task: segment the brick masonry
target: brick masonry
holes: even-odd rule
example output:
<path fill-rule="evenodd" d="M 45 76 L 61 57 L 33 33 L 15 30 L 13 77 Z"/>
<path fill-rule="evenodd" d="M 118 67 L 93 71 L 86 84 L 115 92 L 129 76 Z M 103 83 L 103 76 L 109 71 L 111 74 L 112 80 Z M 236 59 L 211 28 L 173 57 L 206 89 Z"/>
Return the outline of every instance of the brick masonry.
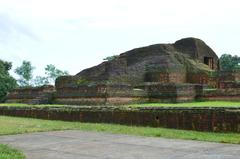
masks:
<path fill-rule="evenodd" d="M 73 82 L 74 78 L 71 79 L 62 77 L 61 80 L 57 80 L 56 85 L 56 89 L 52 86 L 45 86 L 33 88 L 25 88 L 17 89 L 9 93 L 7 97 L 7 102 L 16 103 L 47 104 L 46 103 L 64 104 L 85 105 L 118 105 L 135 103 L 156 102 L 178 102 L 193 101 L 197 99 L 204 100 L 231 100 L 240 101 L 240 72 L 225 72 L 222 71 L 218 72 L 214 72 L 211 74 L 205 74 L 191 73 L 186 76 L 183 74 L 174 72 L 170 73 L 153 72 L 146 74 L 146 78 L 145 80 L 150 82 L 145 82 L 141 85 L 136 86 L 129 84 L 96 84 L 92 83 L 84 84 L 77 82 Z M 188 83 L 183 83 L 186 79 Z"/>
<path fill-rule="evenodd" d="M 55 90 L 54 86 L 51 86 L 50 85 L 46 86 L 25 88 L 22 88 L 16 89 L 11 92 L 7 95 L 7 103 L 22 103 L 35 104 L 39 104 L 39 103 L 43 104 L 47 104 L 51 103 L 53 95 L 54 90 Z"/>
<path fill-rule="evenodd" d="M 121 107 L 107 107 L 101 106 L 95 107 L 83 106 L 83 107 L 43 108 L 36 108 L 28 107 L 24 108 L 20 107 L 0 107 L 0 115 L 14 116 L 21 117 L 28 117 L 35 118 L 52 120 L 75 121 L 97 123 L 111 123 L 128 125 L 141 126 L 159 127 L 179 129 L 190 130 L 202 131 L 215 132 L 240 132 L 240 108 L 189 108 L 183 107 L 179 108 L 156 107 L 142 107 L 137 108 Z"/>

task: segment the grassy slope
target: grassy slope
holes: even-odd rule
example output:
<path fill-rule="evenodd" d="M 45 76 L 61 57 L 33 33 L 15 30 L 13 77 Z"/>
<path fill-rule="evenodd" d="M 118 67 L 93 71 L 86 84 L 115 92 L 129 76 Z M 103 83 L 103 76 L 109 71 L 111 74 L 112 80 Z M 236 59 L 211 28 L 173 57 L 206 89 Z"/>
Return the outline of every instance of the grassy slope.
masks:
<path fill-rule="evenodd" d="M 191 131 L 179 130 L 160 128 L 140 127 L 128 126 L 108 124 L 95 124 L 75 122 L 52 121 L 35 119 L 23 118 L 0 116 L 0 135 L 26 133 L 43 131 L 64 130 L 76 130 L 93 131 L 113 133 L 120 134 L 137 135 L 144 136 L 158 137 L 173 138 L 181 139 L 198 140 L 205 141 L 218 142 L 231 143 L 240 144 L 240 134 L 234 133 L 226 133 L 228 134 L 220 133 L 215 133 L 199 132 Z"/>
<path fill-rule="evenodd" d="M 15 149 L 10 148 L 9 146 L 0 144 L 0 159 L 25 159 L 25 157 L 22 153 Z"/>

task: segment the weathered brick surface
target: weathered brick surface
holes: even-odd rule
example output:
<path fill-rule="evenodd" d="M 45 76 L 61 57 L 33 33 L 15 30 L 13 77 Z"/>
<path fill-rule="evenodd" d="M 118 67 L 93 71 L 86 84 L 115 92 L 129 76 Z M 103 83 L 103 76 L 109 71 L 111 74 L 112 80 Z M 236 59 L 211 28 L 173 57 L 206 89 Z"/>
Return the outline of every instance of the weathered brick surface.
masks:
<path fill-rule="evenodd" d="M 80 81 L 99 84 L 104 83 L 108 83 L 117 84 L 121 83 L 126 84 L 130 84 L 134 86 L 141 85 L 145 82 L 178 83 L 189 83 L 187 80 L 187 75 L 193 73 L 202 74 L 211 72 L 213 70 L 218 71 L 218 58 L 214 51 L 206 44 L 202 40 L 194 38 L 186 38 L 177 41 L 172 44 L 157 44 L 139 48 L 134 49 L 121 54 L 117 56 L 112 60 L 106 61 L 98 65 L 84 70 L 80 72 L 74 76 L 64 77 L 59 77 L 56 81 L 56 88 L 73 86 Z M 211 59 L 210 61 L 205 59 Z"/>
<path fill-rule="evenodd" d="M 201 90 L 203 88 L 199 86 L 201 85 L 187 84 L 151 84 L 145 86 L 148 93 L 148 96 L 150 100 L 150 102 L 175 102 L 192 101 L 196 99 L 197 97 L 201 95 Z"/>
<path fill-rule="evenodd" d="M 6 102 L 9 103 L 22 103 L 39 104 L 46 104 L 51 103 L 52 99 L 53 92 L 55 91 L 54 87 L 52 86 L 43 86 L 41 87 L 22 88 L 16 89 L 14 90 L 7 95 L 7 98 Z"/>
<path fill-rule="evenodd" d="M 240 72 L 238 71 L 221 71 L 220 70 L 218 79 L 219 83 L 219 88 L 222 89 L 240 88 Z"/>
<path fill-rule="evenodd" d="M 72 121 L 89 122 L 96 123 L 112 123 L 128 125 L 160 127 L 180 129 L 201 131 L 220 132 L 240 132 L 240 108 L 160 108 L 156 107 L 136 108 L 131 108 L 107 107 L 92 107 L 68 108 L 70 107 L 62 108 L 30 108 L 8 107 L 0 107 L 0 115 L 16 116 L 21 117 L 27 117 L 45 119 L 55 120 Z"/>
<path fill-rule="evenodd" d="M 222 89 L 227 89 L 236 88 L 237 89 L 238 88 L 239 90 L 240 86 L 240 82 L 230 81 L 220 81 L 219 84 L 219 88 Z"/>
<path fill-rule="evenodd" d="M 240 72 L 238 71 L 220 71 L 219 74 L 219 80 L 222 81 L 240 81 Z"/>
<path fill-rule="evenodd" d="M 198 84 L 209 85 L 211 87 L 217 88 L 218 86 L 218 81 L 217 77 L 211 77 L 210 75 L 202 73 L 203 74 L 197 73 L 190 73 L 192 74 L 188 74 L 187 77 L 187 83 L 193 83 Z"/>
<path fill-rule="evenodd" d="M 193 101 L 197 99 L 210 100 L 236 100 L 240 101 L 240 88 L 234 88 L 206 90 L 203 91 L 203 85 L 193 84 L 164 84 L 156 82 L 156 83 L 150 82 L 152 83 L 146 83 L 142 86 L 134 87 L 127 85 L 99 85 L 89 86 L 85 85 L 76 87 L 71 87 L 59 89 L 55 93 L 53 87 L 49 88 L 35 88 L 19 89 L 12 92 L 8 95 L 7 100 L 8 103 L 21 103 L 42 104 L 53 103 L 57 104 L 78 105 L 118 105 L 135 103 L 158 102 L 176 102 Z"/>
<path fill-rule="evenodd" d="M 238 88 L 227 88 L 229 89 L 224 89 L 208 90 L 204 90 L 202 96 L 201 95 L 200 99 L 209 100 L 221 100 L 225 101 L 223 100 L 230 101 L 240 101 L 240 89 Z"/>
<path fill-rule="evenodd" d="M 69 85 L 63 85 L 56 81 L 57 89 L 54 93 L 54 87 L 50 86 L 46 87 L 29 88 L 17 89 L 10 93 L 7 98 L 7 102 L 18 103 L 28 103 L 39 104 L 48 103 L 82 105 L 117 105 L 134 103 L 157 102 L 177 102 L 192 101 L 197 99 L 210 100 L 235 100 L 240 101 L 240 83 L 237 81 L 239 73 L 237 72 L 222 72 L 213 76 L 209 76 L 204 74 L 189 74 L 186 79 L 193 83 L 201 83 L 199 84 L 191 84 L 169 83 L 171 74 L 157 74 L 155 73 L 151 74 L 153 81 L 161 77 L 166 78 L 166 84 L 164 81 L 154 82 L 146 82 L 142 85 L 135 86 L 126 84 L 82 84 L 78 85 L 77 83 L 70 82 Z M 219 85 L 218 89 L 205 89 L 207 85 L 210 85 L 214 88 Z M 181 81 L 180 73 L 175 76 L 171 77 L 175 80 L 179 77 Z"/>
<path fill-rule="evenodd" d="M 66 87 L 62 89 L 58 89 L 54 96 L 54 103 L 63 104 L 68 104 L 89 105 L 96 105 L 117 104 L 127 104 L 135 102 L 139 102 L 143 100 L 140 98 L 147 98 L 147 94 L 146 94 L 145 90 L 135 89 L 131 86 L 127 85 L 95 85 L 91 86 L 83 85 L 82 86 L 70 87 Z"/>
<path fill-rule="evenodd" d="M 165 84 L 170 83 L 174 83 L 179 84 L 186 83 L 186 72 L 173 72 L 169 73 L 165 72 L 149 72 L 145 74 L 145 82 L 157 82 Z"/>
<path fill-rule="evenodd" d="M 90 105 L 104 105 L 106 104 L 111 105 L 117 105 L 135 103 L 151 102 L 155 101 L 168 102 L 174 102 L 191 101 L 195 100 L 196 97 L 200 96 L 199 91 L 203 87 L 198 87 L 201 85 L 187 84 L 171 84 L 153 83 L 149 83 L 144 85 L 136 87 L 135 88 L 129 85 L 106 85 L 86 86 L 71 87 L 60 89 L 55 93 L 54 98 L 54 103 L 63 104 L 67 104 Z"/>

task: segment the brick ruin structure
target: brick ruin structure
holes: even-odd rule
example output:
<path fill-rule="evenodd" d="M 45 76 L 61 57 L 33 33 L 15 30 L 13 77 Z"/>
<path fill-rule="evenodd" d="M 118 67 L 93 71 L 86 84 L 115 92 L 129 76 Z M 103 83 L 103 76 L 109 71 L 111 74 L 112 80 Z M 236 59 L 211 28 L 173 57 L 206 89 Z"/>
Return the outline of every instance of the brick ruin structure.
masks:
<path fill-rule="evenodd" d="M 96 66 L 84 70 L 74 76 L 63 76 L 58 78 L 55 83 L 55 89 L 50 89 L 51 98 L 48 98 L 48 103 L 83 105 L 109 105 L 150 102 L 177 102 L 192 101 L 198 99 L 218 99 L 240 99 L 240 84 L 237 82 L 240 81 L 240 73 L 236 72 L 225 72 L 219 71 L 219 59 L 215 52 L 206 44 L 202 40 L 194 38 L 186 38 L 177 41 L 172 44 L 157 44 L 134 49 L 121 54 L 109 61 L 106 61 Z M 35 90 L 44 91 L 44 89 L 36 88 L 31 89 L 22 89 L 16 90 L 8 95 L 7 102 L 19 101 L 26 102 L 30 101 L 22 99 L 31 99 L 38 98 L 38 93 L 30 98 L 29 94 Z M 42 103 L 40 99 L 38 103 Z"/>
<path fill-rule="evenodd" d="M 29 87 L 16 89 L 11 92 L 7 95 L 7 102 L 10 103 L 20 103 L 37 104 L 50 104 L 52 100 L 53 94 L 53 93 L 55 90 L 54 86 L 50 86 L 45 85 L 47 86 L 35 87 Z"/>

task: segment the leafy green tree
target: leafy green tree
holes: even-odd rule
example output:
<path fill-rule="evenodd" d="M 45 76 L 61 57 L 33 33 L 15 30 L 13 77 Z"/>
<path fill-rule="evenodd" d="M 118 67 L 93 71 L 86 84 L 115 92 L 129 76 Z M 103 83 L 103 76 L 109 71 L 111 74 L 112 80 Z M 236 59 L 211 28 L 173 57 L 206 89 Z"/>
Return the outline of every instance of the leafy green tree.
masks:
<path fill-rule="evenodd" d="M 10 75 L 8 71 L 11 69 L 12 65 L 10 62 L 7 62 L 0 60 L 0 102 L 3 102 L 8 92 L 15 88 L 16 88 L 17 84 L 16 80 L 11 76 Z"/>
<path fill-rule="evenodd" d="M 38 86 L 49 85 L 50 84 L 48 78 L 47 77 L 37 76 L 36 76 L 34 80 L 34 86 Z"/>
<path fill-rule="evenodd" d="M 112 55 L 114 56 L 109 56 L 103 59 L 105 61 L 111 61 L 119 57 L 119 55 Z"/>
<path fill-rule="evenodd" d="M 15 71 L 16 74 L 20 76 L 20 79 L 18 79 L 18 82 L 20 86 L 25 87 L 33 85 L 31 83 L 31 81 L 33 77 L 33 70 L 35 69 L 32 65 L 30 61 L 26 61 L 24 60 L 21 66 L 16 68 Z"/>
<path fill-rule="evenodd" d="M 54 65 L 50 64 L 46 66 L 45 69 L 45 73 L 47 77 L 48 81 L 48 83 L 49 83 L 53 84 L 58 77 L 68 75 L 70 74 L 66 71 L 63 71 L 59 69 L 57 69 Z"/>
<path fill-rule="evenodd" d="M 240 57 L 236 56 L 238 55 L 233 56 L 229 54 L 223 54 L 220 58 L 220 69 L 224 71 L 229 71 L 240 70 Z"/>
<path fill-rule="evenodd" d="M 54 65 L 50 64 L 45 67 L 45 76 L 35 76 L 37 77 L 33 78 L 33 70 L 35 69 L 32 65 L 30 61 L 23 61 L 23 62 L 21 66 L 16 68 L 14 72 L 20 76 L 20 79 L 18 79 L 18 82 L 21 87 L 37 86 L 41 86 L 45 85 L 54 84 L 55 80 L 60 76 L 68 75 L 70 74 L 66 71 L 63 71 L 59 69 L 57 69 Z"/>
<path fill-rule="evenodd" d="M 45 85 L 54 84 L 54 83 L 57 77 L 58 78 L 60 76 L 68 75 L 70 74 L 66 71 L 63 71 L 59 69 L 57 69 L 54 65 L 50 64 L 46 66 L 45 69 L 45 75 L 47 76 L 36 76 L 36 78 L 34 80 L 34 86 L 40 86 Z"/>

